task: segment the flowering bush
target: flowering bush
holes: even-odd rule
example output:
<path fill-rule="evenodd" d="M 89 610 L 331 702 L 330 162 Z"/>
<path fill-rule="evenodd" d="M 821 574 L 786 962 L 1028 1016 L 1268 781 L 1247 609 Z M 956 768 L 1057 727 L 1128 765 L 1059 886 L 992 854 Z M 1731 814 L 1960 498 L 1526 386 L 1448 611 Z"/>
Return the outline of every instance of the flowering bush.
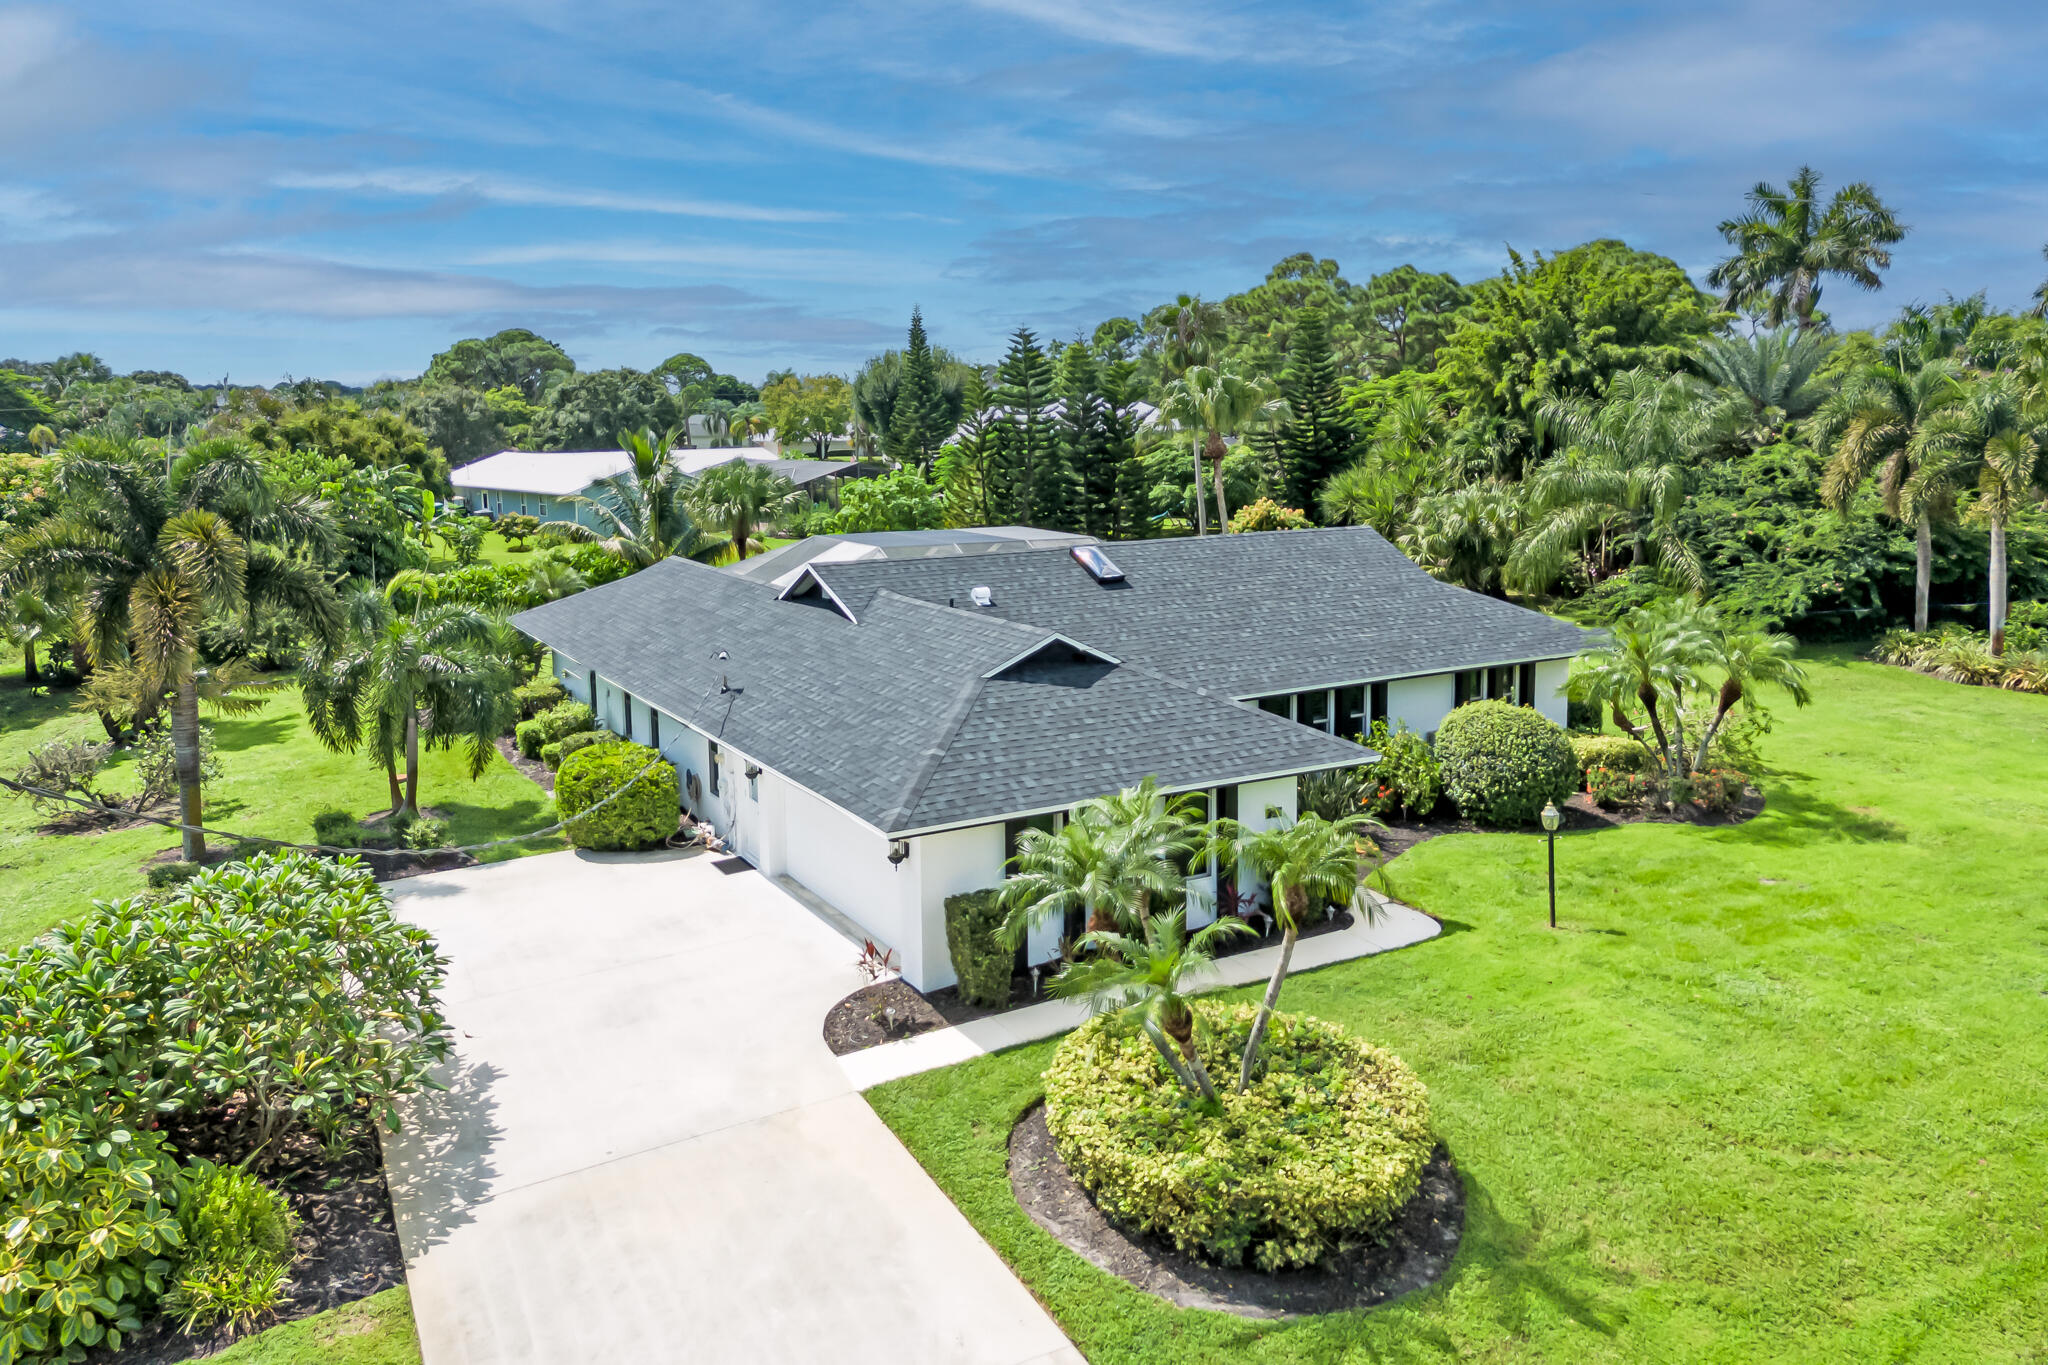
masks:
<path fill-rule="evenodd" d="M 1630 808 L 1644 804 L 1653 798 L 1657 789 L 1656 779 L 1648 773 L 1597 766 L 1585 770 L 1585 791 L 1596 804 L 1605 809 Z"/>
<path fill-rule="evenodd" d="M 1397 810 L 1420 819 L 1429 816 L 1444 792 L 1441 767 L 1436 754 L 1427 741 L 1400 722 L 1390 729 L 1385 720 L 1374 721 L 1365 743 L 1381 754 L 1381 759 L 1360 769 L 1366 780 L 1360 803 L 1366 814 L 1381 819 Z"/>
<path fill-rule="evenodd" d="M 1709 812 L 1722 813 L 1733 809 L 1739 804 L 1748 781 L 1746 774 L 1730 769 L 1710 768 L 1695 771 L 1686 782 L 1686 796 L 1696 804 Z"/>
<path fill-rule="evenodd" d="M 1245 1093 L 1224 1092 L 1220 1114 L 1177 1084 L 1144 1034 L 1100 1016 L 1063 1041 L 1045 1078 L 1047 1129 L 1072 1174 L 1113 1219 L 1171 1239 L 1180 1250 L 1226 1265 L 1252 1264 L 1264 1272 L 1308 1265 L 1377 1234 L 1415 1194 L 1434 1146 L 1426 1088 L 1398 1058 L 1313 1017 L 1280 1013 L 1271 1017 L 1264 1072 Z M 1256 1009 L 1197 1003 L 1196 1045 L 1205 1065 L 1217 1076 L 1235 1073 Z"/>

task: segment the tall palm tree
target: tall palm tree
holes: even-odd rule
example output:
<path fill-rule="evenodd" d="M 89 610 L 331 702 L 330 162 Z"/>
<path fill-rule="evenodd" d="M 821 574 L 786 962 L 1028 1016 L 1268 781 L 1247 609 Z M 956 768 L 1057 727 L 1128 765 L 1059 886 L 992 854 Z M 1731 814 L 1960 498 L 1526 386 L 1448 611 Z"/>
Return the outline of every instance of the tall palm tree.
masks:
<path fill-rule="evenodd" d="M 1705 397 L 1710 444 L 1754 449 L 1778 440 L 1789 423 L 1812 415 L 1830 397 L 1830 389 L 1819 377 L 1820 369 L 1837 343 L 1831 336 L 1794 329 L 1781 329 L 1744 336 L 1704 338 L 1692 358 L 1693 366 L 1714 391 Z"/>
<path fill-rule="evenodd" d="M 1222 305 L 1182 293 L 1174 302 L 1159 307 L 1146 317 L 1146 330 L 1160 351 L 1165 377 L 1170 380 L 1178 377 L 1191 367 L 1210 364 L 1221 350 L 1228 333 L 1228 315 Z"/>
<path fill-rule="evenodd" d="M 1632 563 L 1663 563 L 1698 592 L 1704 588 L 1705 571 L 1695 548 L 1678 532 L 1677 519 L 1691 486 L 1691 460 L 1708 438 L 1697 380 L 1681 375 L 1663 376 L 1642 368 L 1613 375 L 1606 396 L 1597 403 L 1551 400 L 1541 411 L 1543 423 L 1560 434 L 1566 448 L 1537 469 L 1528 484 L 1529 525 L 1515 545 L 1508 573 L 1519 587 L 1537 592 L 1547 588 L 1596 537 L 1601 568 L 1607 567 L 1609 536 L 1617 536 L 1630 545 Z"/>
<path fill-rule="evenodd" d="M 691 507 L 707 521 L 724 529 L 736 550 L 736 557 L 743 560 L 749 553 L 754 530 L 777 515 L 791 509 L 797 496 L 791 480 L 766 466 L 742 458 L 702 471 L 689 485 L 686 496 Z"/>
<path fill-rule="evenodd" d="M 1869 291 L 1882 287 L 1882 271 L 1892 264 L 1888 248 L 1901 240 L 1908 231 L 1866 182 L 1842 186 L 1823 207 L 1820 198 L 1820 175 L 1810 167 L 1802 167 L 1783 190 L 1764 181 L 1748 191 L 1749 212 L 1721 223 L 1718 229 L 1735 252 L 1708 272 L 1707 284 L 1723 291 L 1724 306 L 1761 313 L 1768 326 L 1777 327 L 1790 320 L 1802 330 L 1812 330 L 1824 276 L 1842 277 Z"/>
<path fill-rule="evenodd" d="M 1013 947 L 1023 942 L 1032 924 L 1063 918 L 1073 909 L 1086 912 L 1089 932 L 1138 932 L 1154 898 L 1169 900 L 1185 890 L 1184 867 L 1204 850 L 1201 797 L 1184 794 L 1168 798 L 1150 776 L 1135 786 L 1079 804 L 1056 832 L 1029 827 L 1019 835 L 1014 874 L 1006 881 L 1001 898 L 1008 911 L 998 934 Z"/>
<path fill-rule="evenodd" d="M 1257 424 L 1276 420 L 1287 412 L 1287 405 L 1269 381 L 1196 364 L 1165 388 L 1159 408 L 1163 417 L 1197 434 L 1196 454 L 1197 508 L 1205 511 L 1199 488 L 1202 460 L 1207 459 L 1213 476 L 1219 531 L 1227 531 L 1229 516 L 1222 466 L 1228 451 L 1225 437 Z"/>
<path fill-rule="evenodd" d="M 1365 815 L 1350 815 L 1332 822 L 1310 812 L 1299 817 L 1294 823 L 1239 836 L 1238 859 L 1268 877 L 1274 914 L 1282 930 L 1281 950 L 1246 1043 L 1237 1088 L 1242 1093 L 1250 1083 L 1262 1042 L 1281 991 L 1299 932 L 1311 909 L 1320 904 L 1351 904 L 1356 897 L 1360 878 L 1358 843 L 1365 830 L 1382 826 Z M 1377 905 L 1368 901 L 1364 908 L 1369 917 L 1377 914 Z"/>
<path fill-rule="evenodd" d="M 247 681 L 238 669 L 208 667 L 200 652 L 200 633 L 207 624 L 252 620 L 258 612 L 288 615 L 323 639 L 340 628 L 340 608 L 324 577 L 299 551 L 332 548 L 335 534 L 323 514 L 306 500 L 279 500 L 250 452 L 233 441 L 199 442 L 170 462 L 141 442 L 79 440 L 56 474 L 58 514 L 24 531 L 9 544 L 10 567 L 0 592 L 10 596 L 24 585 L 80 592 L 79 621 L 96 678 L 82 699 L 117 734 L 111 707 L 126 708 L 143 724 L 153 720 L 169 696 L 173 745 L 180 792 L 183 855 L 189 862 L 204 858 L 198 702 L 204 697 L 232 713 L 253 703 L 238 695 Z"/>
<path fill-rule="evenodd" d="M 657 438 L 650 430 L 620 434 L 621 446 L 634 460 L 631 470 L 595 482 L 593 495 L 577 495 L 562 499 L 562 505 L 589 510 L 602 525 L 596 529 L 572 518 L 545 522 L 543 530 L 577 542 L 599 544 L 637 570 L 672 555 L 707 561 L 723 549 L 723 542 L 706 535 L 691 516 L 687 496 L 691 481 L 669 456 L 677 436 L 673 430 Z"/>
<path fill-rule="evenodd" d="M 1932 520 L 1946 511 L 1946 497 L 1915 479 L 1922 453 L 1921 431 L 1937 413 L 1959 401 L 1963 392 L 1952 365 L 1935 361 L 1916 370 L 1902 370 L 1886 363 L 1862 366 L 1821 408 L 1813 428 L 1817 443 L 1831 454 L 1822 489 L 1825 502 L 1846 517 L 1858 487 L 1876 471 L 1884 509 L 1895 520 L 1914 525 L 1916 546 L 1914 630 L 1922 633 L 1929 629 L 1932 562 Z"/>
<path fill-rule="evenodd" d="M 387 595 L 364 589 L 348 601 L 349 632 L 339 645 L 314 651 L 302 670 L 301 683 L 310 725 L 320 742 L 334 752 L 367 751 L 386 771 L 393 817 L 417 814 L 421 749 L 465 747 L 472 780 L 481 775 L 495 752 L 495 738 L 516 715 L 515 679 L 504 624 L 471 606 L 419 599 L 411 611 L 396 610 Z M 402 785 L 398 764 L 405 761 Z"/>
<path fill-rule="evenodd" d="M 1695 770 L 1705 766 L 1712 742 L 1736 704 L 1757 708 L 1759 689 L 1768 686 L 1780 688 L 1801 708 L 1812 701 L 1805 671 L 1796 661 L 1797 641 L 1789 635 L 1745 625 L 1726 625 L 1714 617 L 1707 632 L 1703 663 L 1720 668 L 1725 673 L 1716 696 L 1715 709 L 1701 735 L 1693 765 Z"/>
<path fill-rule="evenodd" d="M 1213 960 L 1214 950 L 1228 939 L 1253 932 L 1240 920 L 1226 916 L 1188 935 L 1182 911 L 1146 916 L 1140 935 L 1094 931 L 1084 936 L 1080 946 L 1094 951 L 1091 957 L 1071 964 L 1051 981 L 1050 992 L 1057 998 L 1087 1000 L 1096 1013 L 1134 1016 L 1173 1075 L 1189 1089 L 1212 1101 L 1220 1099 L 1213 1081 L 1200 1058 L 1194 1039 L 1196 1017 L 1186 991 L 1193 977 Z"/>
<path fill-rule="evenodd" d="M 1908 497 L 1914 501 L 1944 498 L 1967 489 L 1971 494 L 1971 517 L 1988 525 L 1990 536 L 1989 598 L 1988 612 L 1991 655 L 2003 655 L 2008 598 L 2007 524 L 2018 511 L 2042 500 L 2048 467 L 2043 448 L 2048 439 L 2048 423 L 2039 409 L 2029 404 L 2023 383 L 2012 375 L 1999 375 L 1971 384 L 1960 401 L 1936 413 L 1922 428 L 1917 439 L 1920 467 L 1909 482 Z"/>

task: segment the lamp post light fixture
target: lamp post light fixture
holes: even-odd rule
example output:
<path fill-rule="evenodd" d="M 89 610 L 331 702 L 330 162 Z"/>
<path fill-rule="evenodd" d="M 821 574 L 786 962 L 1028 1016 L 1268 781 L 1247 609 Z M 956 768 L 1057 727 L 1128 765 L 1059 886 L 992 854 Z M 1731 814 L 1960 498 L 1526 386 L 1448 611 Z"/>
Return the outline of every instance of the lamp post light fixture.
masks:
<path fill-rule="evenodd" d="M 1554 802 L 1547 802 L 1540 814 L 1540 821 L 1546 833 L 1548 858 L 1549 920 L 1550 928 L 1556 929 L 1555 834 L 1561 822 L 1561 813 Z"/>

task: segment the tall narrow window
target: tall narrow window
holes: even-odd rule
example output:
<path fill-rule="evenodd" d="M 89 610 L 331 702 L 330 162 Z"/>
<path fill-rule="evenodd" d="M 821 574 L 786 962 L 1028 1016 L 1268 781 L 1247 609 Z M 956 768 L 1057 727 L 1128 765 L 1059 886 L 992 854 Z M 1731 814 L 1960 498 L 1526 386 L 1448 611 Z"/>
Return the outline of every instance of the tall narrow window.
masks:
<path fill-rule="evenodd" d="M 1330 730 L 1330 693 L 1326 690 L 1296 694 L 1296 718 L 1299 723 L 1326 731 Z"/>
<path fill-rule="evenodd" d="M 1371 685 L 1370 694 L 1370 720 L 1376 723 L 1384 722 L 1391 725 L 1389 705 L 1389 684 L 1385 682 L 1376 682 Z"/>
<path fill-rule="evenodd" d="M 708 759 L 707 764 L 709 789 L 712 795 L 720 794 L 720 747 L 714 740 L 708 744 Z"/>
<path fill-rule="evenodd" d="M 650 706 L 649 711 L 649 745 L 659 753 L 661 746 L 659 719 L 660 713 Z"/>
<path fill-rule="evenodd" d="M 1513 666 L 1501 666 L 1488 669 L 1488 689 L 1487 694 L 1489 699 L 1509 702 L 1513 701 L 1514 670 Z"/>
<path fill-rule="evenodd" d="M 1484 670 L 1466 670 L 1456 673 L 1454 681 L 1454 706 L 1461 706 L 1480 698 L 1483 691 Z"/>
<path fill-rule="evenodd" d="M 1338 714 L 1338 734 L 1348 737 L 1366 734 L 1369 730 L 1370 718 L 1366 711 L 1368 689 L 1361 686 L 1337 690 Z"/>
<path fill-rule="evenodd" d="M 1534 707 L 1537 703 L 1536 690 L 1536 667 L 1532 662 L 1519 666 L 1517 702 L 1521 705 Z"/>
<path fill-rule="evenodd" d="M 631 695 L 626 693 L 621 693 L 623 718 L 622 737 L 630 742 L 633 738 L 633 701 Z"/>
<path fill-rule="evenodd" d="M 549 509 L 547 500 L 543 498 L 538 500 L 537 505 L 537 515 L 543 519 L 547 518 L 549 514 Z"/>

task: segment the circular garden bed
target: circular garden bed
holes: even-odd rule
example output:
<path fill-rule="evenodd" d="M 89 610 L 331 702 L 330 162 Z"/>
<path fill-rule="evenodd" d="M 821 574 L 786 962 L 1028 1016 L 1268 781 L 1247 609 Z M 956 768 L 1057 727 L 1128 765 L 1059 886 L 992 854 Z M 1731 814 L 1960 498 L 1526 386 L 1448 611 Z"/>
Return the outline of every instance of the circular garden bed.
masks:
<path fill-rule="evenodd" d="M 1105 1018 L 1089 1022 L 1063 1043 L 1046 1075 L 1046 1101 L 1026 1114 L 1011 1135 L 1010 1172 L 1014 1192 L 1035 1221 L 1093 1263 L 1177 1304 L 1269 1317 L 1365 1306 L 1433 1282 L 1450 1263 L 1463 1224 L 1463 1189 L 1449 1158 L 1430 1130 L 1426 1089 L 1399 1059 L 1317 1019 L 1276 1014 L 1263 1051 L 1264 1067 L 1244 1094 L 1234 1093 L 1237 1060 L 1255 1010 L 1202 1004 L 1196 1046 L 1222 1093 L 1220 1104 L 1201 1100 L 1174 1080 L 1143 1033 Z"/>

